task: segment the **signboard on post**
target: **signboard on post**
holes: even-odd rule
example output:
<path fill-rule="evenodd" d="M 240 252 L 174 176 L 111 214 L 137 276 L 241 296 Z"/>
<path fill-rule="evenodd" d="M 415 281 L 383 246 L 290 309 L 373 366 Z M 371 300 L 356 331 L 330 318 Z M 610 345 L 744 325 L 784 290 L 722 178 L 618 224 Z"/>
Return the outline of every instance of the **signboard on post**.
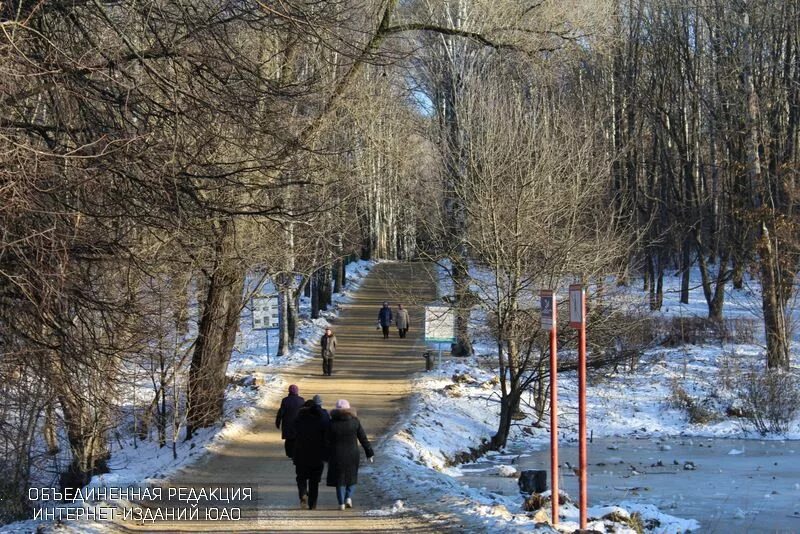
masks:
<path fill-rule="evenodd" d="M 550 290 L 540 290 L 541 316 L 541 327 L 545 330 L 552 330 L 556 324 L 555 317 L 555 312 L 556 308 L 554 291 Z"/>
<path fill-rule="evenodd" d="M 270 352 L 270 331 L 279 329 L 280 323 L 280 314 L 281 310 L 279 302 L 279 297 L 276 295 L 258 296 L 252 298 L 252 312 L 253 330 L 264 330 L 266 347 L 267 363 L 269 366 Z"/>
<path fill-rule="evenodd" d="M 588 456 L 586 436 L 587 432 L 586 375 L 586 328 L 585 305 L 585 287 L 580 284 L 574 284 L 569 286 L 569 302 L 570 326 L 578 329 L 578 423 L 579 445 L 579 499 L 580 529 L 586 529 L 588 520 Z"/>
<path fill-rule="evenodd" d="M 451 307 L 445 306 L 426 306 L 425 311 L 425 338 L 426 342 L 446 343 L 451 343 L 455 341 L 455 312 Z"/>
<path fill-rule="evenodd" d="M 550 410 L 551 414 L 550 421 L 551 455 L 551 485 L 552 495 L 559 495 L 558 454 L 558 408 L 557 357 L 557 305 L 555 299 L 555 294 L 553 290 L 541 290 L 540 294 L 541 312 L 541 327 L 549 332 L 550 352 Z M 559 499 L 554 497 L 551 501 L 551 515 L 553 525 L 557 524 L 559 517 Z"/>
<path fill-rule="evenodd" d="M 252 298 L 252 307 L 253 329 L 256 330 L 279 328 L 280 309 L 278 295 L 272 295 L 270 296 L 261 296 Z"/>
<path fill-rule="evenodd" d="M 578 328 L 584 325 L 585 321 L 584 312 L 584 287 L 580 284 L 574 284 L 569 286 L 569 323 L 571 327 Z"/>

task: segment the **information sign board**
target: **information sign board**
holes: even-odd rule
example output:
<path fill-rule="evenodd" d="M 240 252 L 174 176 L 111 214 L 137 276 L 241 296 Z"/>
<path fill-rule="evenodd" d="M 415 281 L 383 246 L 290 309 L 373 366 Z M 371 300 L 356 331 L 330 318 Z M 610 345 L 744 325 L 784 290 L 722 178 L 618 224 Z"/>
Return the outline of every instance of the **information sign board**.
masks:
<path fill-rule="evenodd" d="M 541 290 L 540 295 L 541 317 L 541 327 L 545 330 L 552 330 L 556 322 L 556 317 L 555 313 L 556 309 L 554 292 L 551 290 Z"/>
<path fill-rule="evenodd" d="M 253 329 L 256 330 L 279 328 L 280 309 L 278 295 L 272 295 L 270 296 L 260 296 L 252 298 L 252 307 Z"/>
<path fill-rule="evenodd" d="M 451 307 L 443 306 L 427 306 L 425 309 L 425 342 L 452 343 L 455 339 L 455 312 Z"/>
<path fill-rule="evenodd" d="M 585 291 L 583 285 L 579 284 L 574 284 L 569 286 L 569 322 L 571 327 L 579 328 L 583 325 L 585 320 L 584 313 L 584 297 Z"/>

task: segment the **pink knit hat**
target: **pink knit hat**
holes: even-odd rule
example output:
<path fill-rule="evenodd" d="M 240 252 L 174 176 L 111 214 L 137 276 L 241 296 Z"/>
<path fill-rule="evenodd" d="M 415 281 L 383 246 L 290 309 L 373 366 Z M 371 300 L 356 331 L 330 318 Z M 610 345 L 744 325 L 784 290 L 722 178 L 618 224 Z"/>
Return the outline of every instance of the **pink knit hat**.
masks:
<path fill-rule="evenodd" d="M 336 401 L 336 409 L 349 409 L 351 408 L 350 404 L 347 400 L 343 399 L 341 399 Z"/>
<path fill-rule="evenodd" d="M 290 394 L 292 394 L 296 395 L 299 393 L 299 389 L 297 385 L 291 384 L 293 385 L 290 385 L 288 390 Z"/>

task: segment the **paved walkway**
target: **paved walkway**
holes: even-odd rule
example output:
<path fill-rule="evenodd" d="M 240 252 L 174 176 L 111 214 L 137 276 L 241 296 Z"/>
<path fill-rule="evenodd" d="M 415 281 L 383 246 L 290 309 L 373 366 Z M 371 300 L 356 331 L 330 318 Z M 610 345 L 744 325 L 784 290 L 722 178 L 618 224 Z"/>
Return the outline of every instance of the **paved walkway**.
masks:
<path fill-rule="evenodd" d="M 352 302 L 345 306 L 334 328 L 339 343 L 332 377 L 322 377 L 321 360 L 317 358 L 284 374 L 288 384 L 298 384 L 301 396 L 308 398 L 320 393 L 324 401 L 324 407 L 330 409 L 338 398 L 347 398 L 356 410 L 374 446 L 380 442 L 405 407 L 410 390 L 410 375 L 424 369 L 422 333 L 423 329 L 423 305 L 435 299 L 435 286 L 424 263 L 379 263 L 373 270 L 356 293 Z M 381 476 L 381 457 L 378 449 L 374 465 L 363 463 L 354 498 L 354 509 L 339 512 L 333 488 L 324 487 L 324 474 L 317 511 L 300 510 L 291 460 L 285 457 L 283 444 L 274 423 L 277 406 L 263 412 L 250 432 L 228 443 L 217 453 L 207 455 L 197 463 L 183 470 L 171 481 L 174 486 L 233 483 L 255 485 L 259 488 L 258 508 L 247 512 L 247 520 L 226 523 L 208 522 L 160 524 L 135 527 L 131 529 L 180 532 L 213 531 L 292 532 L 399 532 L 442 532 L 456 529 L 449 518 L 437 513 L 421 513 L 424 503 L 406 503 L 413 511 L 387 516 L 366 515 L 364 511 L 391 508 L 392 501 L 382 495 L 372 478 Z M 383 340 L 380 330 L 376 330 L 378 308 L 384 300 L 404 303 L 409 309 L 412 327 L 406 339 L 399 339 L 395 327 L 389 340 Z"/>

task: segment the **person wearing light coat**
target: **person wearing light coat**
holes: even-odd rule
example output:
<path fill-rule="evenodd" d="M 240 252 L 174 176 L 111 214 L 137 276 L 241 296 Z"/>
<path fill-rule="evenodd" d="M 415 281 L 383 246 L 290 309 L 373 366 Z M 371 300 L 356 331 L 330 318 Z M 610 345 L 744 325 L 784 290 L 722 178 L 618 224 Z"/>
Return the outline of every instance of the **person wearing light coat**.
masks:
<path fill-rule="evenodd" d="M 405 338 L 410 326 L 410 321 L 408 311 L 404 309 L 402 304 L 398 304 L 398 309 L 396 315 L 395 323 L 398 329 L 400 338 Z"/>

